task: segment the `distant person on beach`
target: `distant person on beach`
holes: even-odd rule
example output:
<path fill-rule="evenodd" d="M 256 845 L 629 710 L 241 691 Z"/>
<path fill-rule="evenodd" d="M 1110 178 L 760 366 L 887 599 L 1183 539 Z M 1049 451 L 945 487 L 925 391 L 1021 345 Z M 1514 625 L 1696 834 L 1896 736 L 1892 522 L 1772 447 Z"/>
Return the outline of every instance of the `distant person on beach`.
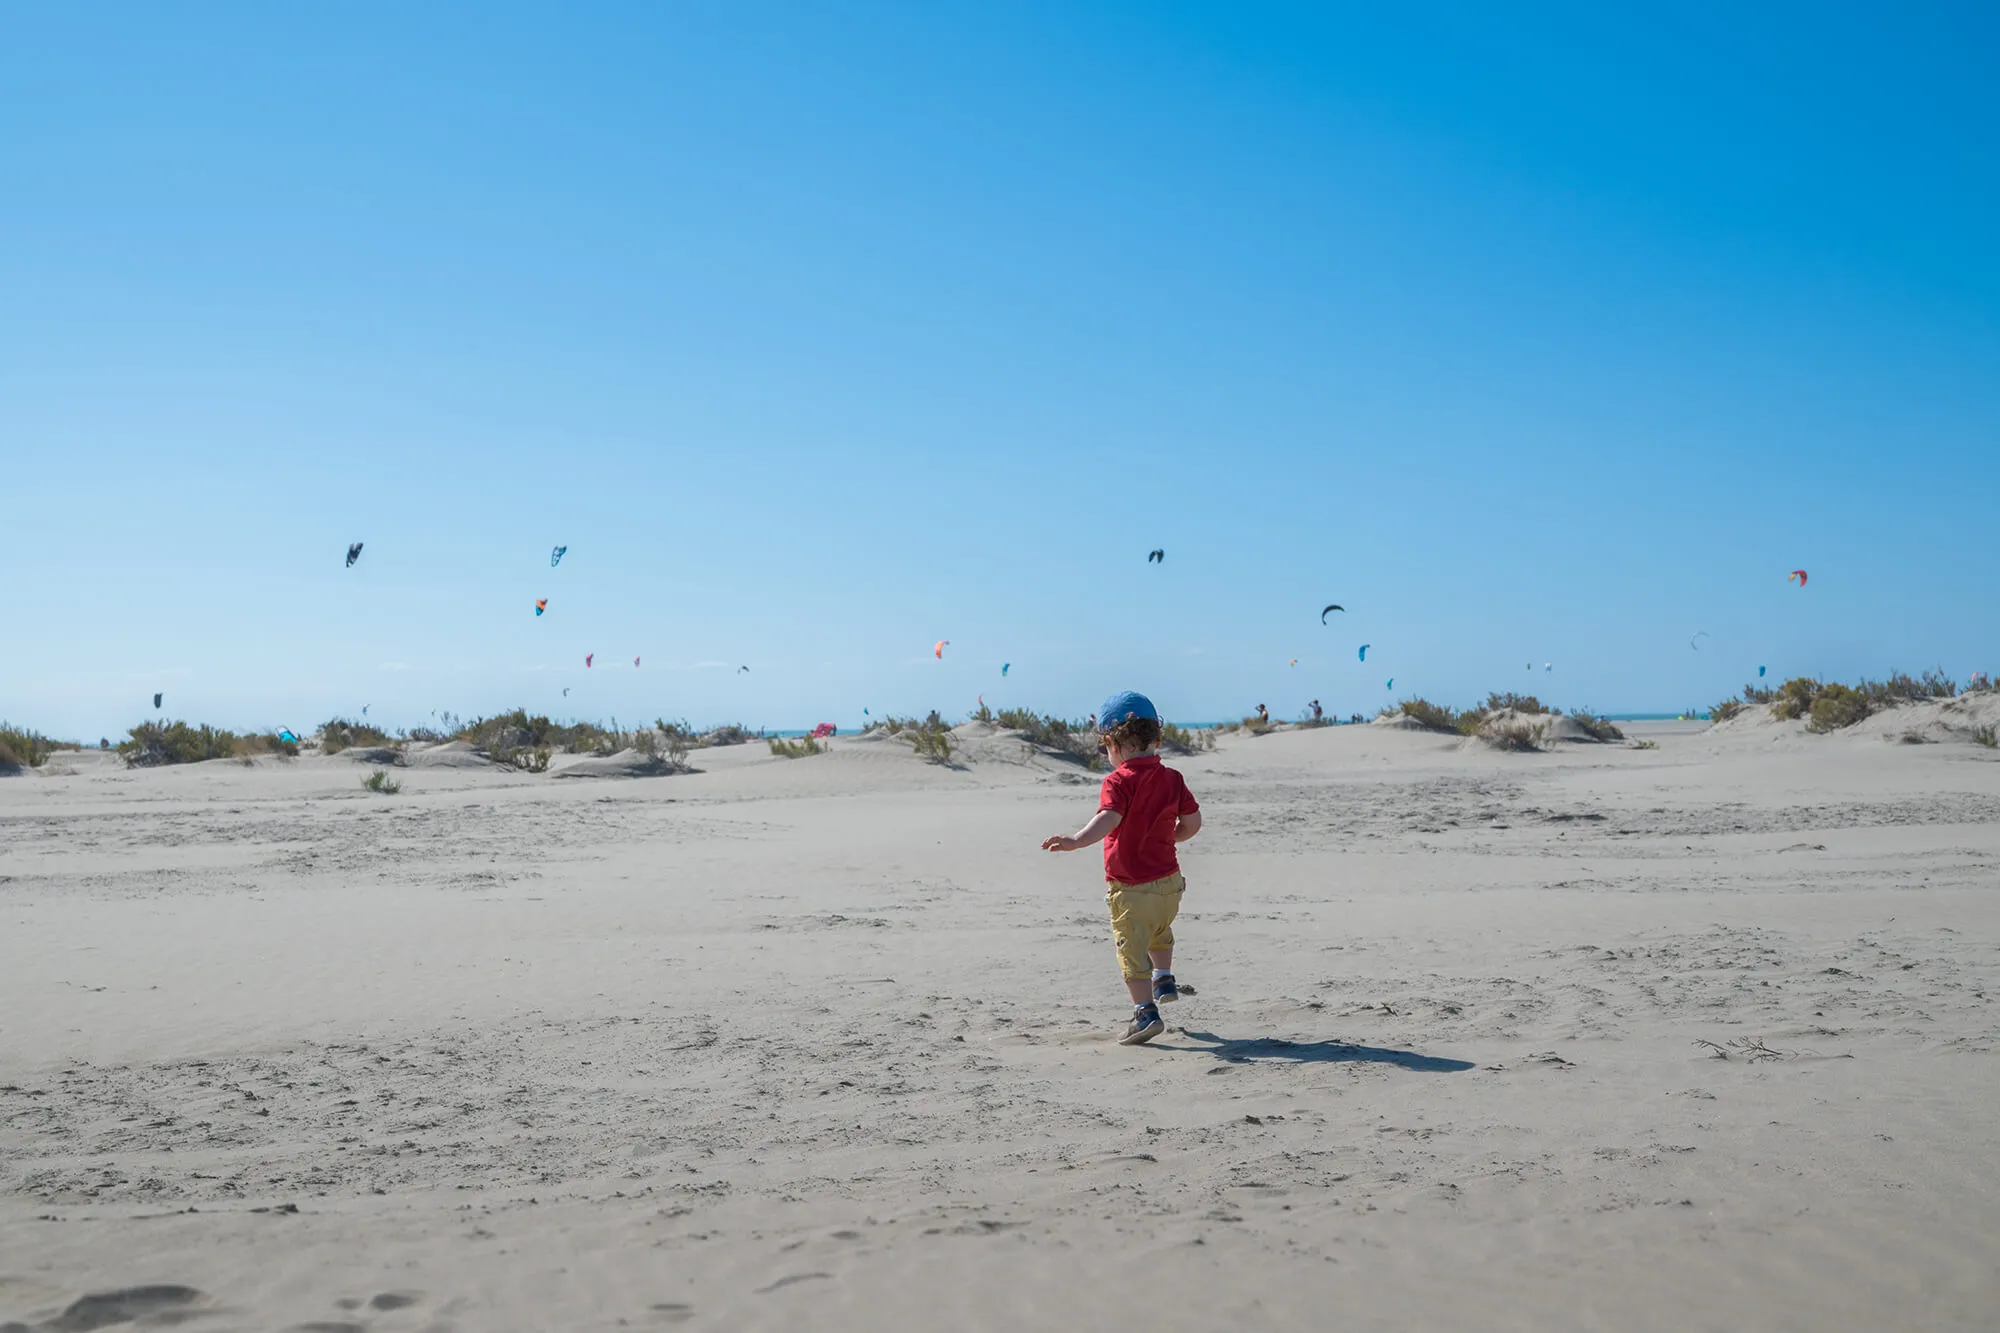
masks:
<path fill-rule="evenodd" d="M 1127 691 L 1108 699 L 1098 714 L 1100 742 L 1116 769 L 1103 780 L 1098 811 L 1075 836 L 1057 835 L 1043 840 L 1044 851 L 1069 852 L 1103 841 L 1106 896 L 1121 969 L 1134 1010 L 1120 1039 L 1121 1044 L 1143 1044 L 1165 1030 L 1158 1005 L 1179 1000 L 1180 990 L 1173 974 L 1174 922 L 1185 885 L 1177 860 L 1176 846 L 1201 830 L 1200 808 L 1179 772 L 1163 765 L 1157 752 L 1162 730 L 1157 710 L 1145 696 Z"/>
<path fill-rule="evenodd" d="M 1266 705 L 1260 702 L 1256 707 L 1256 712 L 1260 722 L 1268 723 L 1268 711 Z"/>
<path fill-rule="evenodd" d="M 1319 721 L 1323 719 L 1322 707 L 1319 701 L 1315 698 L 1310 704 L 1313 721 Z"/>

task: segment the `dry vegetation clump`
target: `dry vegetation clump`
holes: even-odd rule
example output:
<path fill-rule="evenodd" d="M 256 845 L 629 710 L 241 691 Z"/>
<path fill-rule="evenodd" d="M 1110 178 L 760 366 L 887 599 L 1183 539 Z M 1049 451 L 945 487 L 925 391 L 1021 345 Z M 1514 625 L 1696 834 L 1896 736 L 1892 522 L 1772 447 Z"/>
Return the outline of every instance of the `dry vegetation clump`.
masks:
<path fill-rule="evenodd" d="M 700 745 L 704 747 L 715 747 L 745 744 L 756 737 L 749 729 L 739 724 L 733 724 L 712 729 L 700 738 Z"/>
<path fill-rule="evenodd" d="M 1509 716 L 1491 716 L 1482 721 L 1475 733 L 1479 740 L 1500 750 L 1515 752 L 1539 751 L 1548 723 L 1530 723 L 1517 714 Z"/>
<path fill-rule="evenodd" d="M 1596 714 L 1590 708 L 1586 707 L 1570 713 L 1570 718 L 1596 741 L 1604 742 L 1624 740 L 1624 733 L 1616 725 L 1601 715 Z"/>
<path fill-rule="evenodd" d="M 1190 755 L 1203 751 L 1212 751 L 1214 747 L 1214 733 L 1207 731 L 1191 731 L 1171 723 L 1166 723 L 1162 725 L 1161 748 L 1167 752 L 1182 755 Z"/>
<path fill-rule="evenodd" d="M 1976 744 L 1986 748 L 2000 748 L 2000 736 L 1996 736 L 1996 728 L 1992 725 L 1987 725 L 1976 728 L 1973 734 L 1973 739 Z"/>
<path fill-rule="evenodd" d="M 1744 702 L 1734 699 L 1728 699 L 1713 705 L 1708 712 L 1711 723 L 1724 722 L 1742 713 L 1747 706 Z"/>
<path fill-rule="evenodd" d="M 825 753 L 828 747 L 810 736 L 803 736 L 795 739 L 772 737 L 768 742 L 771 755 L 786 758 L 804 758 Z"/>
<path fill-rule="evenodd" d="M 389 747 L 397 743 L 388 733 L 368 723 L 336 717 L 325 721 L 319 729 L 321 753 L 327 755 L 336 754 L 345 749 L 359 747 Z"/>
<path fill-rule="evenodd" d="M 1240 723 L 1233 725 L 1230 730 L 1243 730 L 1253 736 L 1263 736 L 1269 734 L 1275 729 L 1276 725 L 1254 715 L 1243 717 Z"/>
<path fill-rule="evenodd" d="M 1480 711 L 1482 715 L 1507 710 L 1527 714 L 1553 714 L 1561 710 L 1543 705 L 1536 696 L 1508 692 L 1489 692 L 1485 705 Z"/>
<path fill-rule="evenodd" d="M 402 784 L 391 777 L 386 769 L 375 769 L 361 783 L 364 789 L 378 794 L 391 795 L 398 794 L 402 789 Z"/>
<path fill-rule="evenodd" d="M 1882 681 L 1862 680 L 1856 689 L 1868 697 L 1873 707 L 1891 706 L 1899 702 L 1936 700 L 1957 697 L 1959 685 L 1939 669 L 1933 668 L 1914 678 L 1900 671 Z"/>
<path fill-rule="evenodd" d="M 690 772 L 689 753 L 695 742 L 692 731 L 686 721 L 668 722 L 657 717 L 653 728 L 636 734 L 634 747 L 649 758 L 677 772 Z"/>
<path fill-rule="evenodd" d="M 0 769 L 10 769 L 40 767 L 51 754 L 64 750 L 81 750 L 78 744 L 57 741 L 33 731 L 0 722 Z"/>

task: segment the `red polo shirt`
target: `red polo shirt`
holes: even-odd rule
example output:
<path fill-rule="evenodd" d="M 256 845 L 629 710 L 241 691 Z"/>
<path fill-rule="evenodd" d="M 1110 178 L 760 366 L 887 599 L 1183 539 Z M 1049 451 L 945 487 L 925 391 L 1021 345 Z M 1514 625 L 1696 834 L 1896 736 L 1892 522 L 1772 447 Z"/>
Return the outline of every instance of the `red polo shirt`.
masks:
<path fill-rule="evenodd" d="M 1141 884 L 1163 878 L 1178 871 L 1175 835 L 1178 818 L 1200 809 L 1179 772 L 1163 765 L 1157 755 L 1144 755 L 1128 760 L 1103 780 L 1099 809 L 1119 812 L 1122 823 L 1104 838 L 1105 877 L 1123 885 Z"/>

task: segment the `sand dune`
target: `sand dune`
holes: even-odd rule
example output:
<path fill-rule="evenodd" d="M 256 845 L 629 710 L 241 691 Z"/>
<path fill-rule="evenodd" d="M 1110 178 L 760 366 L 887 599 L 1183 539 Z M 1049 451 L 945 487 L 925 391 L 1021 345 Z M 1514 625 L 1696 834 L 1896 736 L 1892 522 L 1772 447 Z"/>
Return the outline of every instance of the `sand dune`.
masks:
<path fill-rule="evenodd" d="M 1380 726 L 1237 737 L 1182 761 L 1208 822 L 1189 850 L 1179 972 L 1199 988 L 1150 1048 L 1112 1042 L 1124 1014 L 1093 855 L 1037 851 L 1094 809 L 1095 776 L 989 728 L 962 728 L 953 765 L 924 764 L 893 739 L 837 739 L 825 755 L 785 761 L 754 745 L 697 752 L 695 774 L 639 777 L 630 756 L 559 764 L 623 781 L 517 774 L 448 748 L 411 754 L 398 797 L 367 794 L 346 755 L 133 772 L 91 753 L 0 783 L 0 1326 L 55 1330 L 191 1318 L 211 1329 L 981 1328 L 1990 1329 L 2000 1302 L 2000 755 L 1967 742 L 1969 710 L 1931 706 L 1827 738 L 1764 720 L 1641 729 L 1659 749 L 1572 744 L 1523 755 Z M 1951 743 L 1890 744 L 1912 729 Z"/>

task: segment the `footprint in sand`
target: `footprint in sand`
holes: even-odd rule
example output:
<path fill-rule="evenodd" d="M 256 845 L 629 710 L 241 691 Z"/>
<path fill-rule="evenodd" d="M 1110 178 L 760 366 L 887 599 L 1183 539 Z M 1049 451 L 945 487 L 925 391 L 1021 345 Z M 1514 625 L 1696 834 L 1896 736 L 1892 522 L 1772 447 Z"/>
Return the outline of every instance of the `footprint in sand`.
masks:
<path fill-rule="evenodd" d="M 407 1308 L 415 1304 L 422 1299 L 421 1293 L 397 1292 L 386 1292 L 375 1295 L 369 1302 L 370 1308 L 381 1311 L 388 1311 Z"/>
<path fill-rule="evenodd" d="M 60 1315 L 37 1326 L 37 1333 L 80 1333 L 161 1315 L 159 1322 L 175 1322 L 173 1316 L 193 1313 L 187 1308 L 206 1300 L 201 1292 L 191 1287 L 167 1284 L 134 1287 L 85 1295 L 68 1306 Z M 8 1328 L 23 1328 L 19 1324 Z"/>
<path fill-rule="evenodd" d="M 664 1322 L 673 1323 L 685 1322 L 694 1318 L 694 1308 L 689 1304 L 672 1302 L 662 1302 L 654 1304 L 648 1308 Z"/>

